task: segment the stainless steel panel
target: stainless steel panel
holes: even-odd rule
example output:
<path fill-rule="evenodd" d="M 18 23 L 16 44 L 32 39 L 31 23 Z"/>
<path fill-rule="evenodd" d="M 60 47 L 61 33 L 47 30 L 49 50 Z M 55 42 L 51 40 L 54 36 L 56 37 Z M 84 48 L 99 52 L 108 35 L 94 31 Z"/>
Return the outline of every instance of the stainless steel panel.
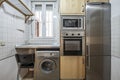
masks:
<path fill-rule="evenodd" d="M 86 75 L 87 73 L 86 78 L 86 80 L 110 80 L 111 72 L 111 66 L 110 68 L 111 64 L 111 56 L 90 56 L 90 68 L 87 68 Z"/>
<path fill-rule="evenodd" d="M 111 9 L 110 9 L 111 7 L 109 3 L 88 3 L 86 6 L 86 44 L 89 45 L 90 49 L 90 55 L 111 55 L 111 23 L 110 25 L 111 21 L 111 17 L 110 19 L 111 15 Z"/>
<path fill-rule="evenodd" d="M 82 37 L 83 36 L 84 38 L 85 34 L 85 31 L 76 30 L 72 29 L 74 30 L 63 30 L 61 31 L 62 35 L 62 37 Z"/>
<path fill-rule="evenodd" d="M 86 50 L 86 64 L 87 62 L 86 67 L 86 80 L 110 80 L 111 69 L 110 65 L 111 67 L 111 7 L 110 3 L 102 3 L 94 2 L 92 3 L 88 3 L 86 6 L 86 47 L 87 45 Z"/>

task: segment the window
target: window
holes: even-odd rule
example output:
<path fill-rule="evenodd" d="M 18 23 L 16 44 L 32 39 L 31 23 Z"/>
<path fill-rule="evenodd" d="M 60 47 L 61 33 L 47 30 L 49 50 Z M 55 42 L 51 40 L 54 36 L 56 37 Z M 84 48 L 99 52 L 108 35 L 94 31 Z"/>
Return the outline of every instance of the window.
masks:
<path fill-rule="evenodd" d="M 32 40 L 35 39 L 39 39 L 39 43 L 41 39 L 41 41 L 47 41 L 43 43 L 45 43 L 52 42 L 50 43 L 57 41 L 58 43 L 59 37 L 59 29 L 60 31 L 59 26 L 58 12 L 58 8 L 57 4 L 58 5 L 56 1 L 51 2 L 46 1 L 42 2 L 32 2 L 32 11 L 34 12 L 33 23 L 32 21 L 31 32 L 31 36 Z"/>
<path fill-rule="evenodd" d="M 35 7 L 35 37 L 53 37 L 53 12 L 54 12 L 53 8 L 53 4 L 36 4 Z"/>
<path fill-rule="evenodd" d="M 35 5 L 35 36 L 38 37 L 42 37 L 42 5 Z"/>
<path fill-rule="evenodd" d="M 52 19 L 53 15 L 53 5 L 46 5 L 46 36 L 49 37 L 53 37 L 53 17 Z"/>

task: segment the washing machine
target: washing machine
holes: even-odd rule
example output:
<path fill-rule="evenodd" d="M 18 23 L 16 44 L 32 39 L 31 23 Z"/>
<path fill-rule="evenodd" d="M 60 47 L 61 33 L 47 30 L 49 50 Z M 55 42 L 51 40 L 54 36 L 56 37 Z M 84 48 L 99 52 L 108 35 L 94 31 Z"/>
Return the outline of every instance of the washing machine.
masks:
<path fill-rule="evenodd" d="M 35 80 L 59 80 L 60 79 L 59 74 L 59 58 L 60 60 L 59 55 L 59 51 L 37 51 L 36 54 L 36 64 L 35 62 L 36 66 L 35 72 L 36 70 L 35 74 L 36 72 L 35 77 L 36 77 Z"/>

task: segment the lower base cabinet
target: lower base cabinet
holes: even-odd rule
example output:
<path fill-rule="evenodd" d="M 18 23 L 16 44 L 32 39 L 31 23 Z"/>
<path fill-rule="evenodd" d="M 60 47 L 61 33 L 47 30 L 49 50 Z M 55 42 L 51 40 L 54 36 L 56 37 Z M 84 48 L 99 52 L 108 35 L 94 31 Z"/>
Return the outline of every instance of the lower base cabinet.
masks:
<path fill-rule="evenodd" d="M 69 79 L 85 79 L 85 57 L 83 56 L 61 56 L 60 59 L 60 76 L 61 80 L 64 79 L 62 80 Z"/>

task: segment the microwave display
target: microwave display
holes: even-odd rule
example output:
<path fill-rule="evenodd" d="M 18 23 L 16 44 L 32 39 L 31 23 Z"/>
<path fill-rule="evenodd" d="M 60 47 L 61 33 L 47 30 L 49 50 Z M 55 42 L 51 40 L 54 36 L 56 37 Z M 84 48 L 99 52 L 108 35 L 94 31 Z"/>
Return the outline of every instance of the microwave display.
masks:
<path fill-rule="evenodd" d="M 69 27 L 67 28 L 71 27 L 73 28 L 77 27 L 81 27 L 81 19 L 63 19 L 63 27 Z"/>
<path fill-rule="evenodd" d="M 78 25 L 78 20 L 76 19 L 63 19 L 63 26 L 66 27 L 77 27 Z"/>

